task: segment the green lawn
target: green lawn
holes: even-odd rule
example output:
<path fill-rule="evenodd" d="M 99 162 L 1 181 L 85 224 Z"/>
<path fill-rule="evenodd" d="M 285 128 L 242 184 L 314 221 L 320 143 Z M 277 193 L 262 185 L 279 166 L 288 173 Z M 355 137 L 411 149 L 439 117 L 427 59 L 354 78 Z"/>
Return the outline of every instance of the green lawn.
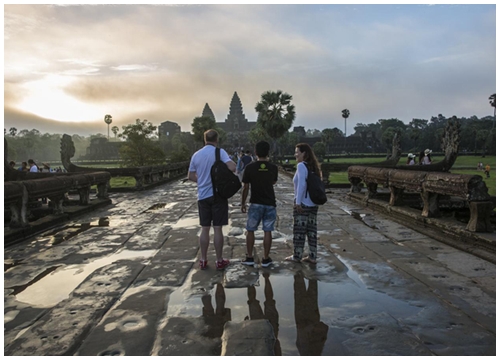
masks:
<path fill-rule="evenodd" d="M 459 156 L 456 161 L 450 172 L 458 174 L 463 174 L 478 175 L 482 176 L 490 195 L 496 196 L 496 156 L 486 156 L 484 159 L 480 156 Z M 358 163 L 365 163 L 378 162 L 383 160 L 386 158 L 355 158 L 351 159 L 336 159 L 330 161 L 332 162 L 345 163 L 348 161 L 354 165 Z M 330 183 L 345 184 L 349 183 L 347 175 L 347 172 L 337 172 L 333 173 L 330 173 L 329 179 Z M 487 178 L 483 171 L 468 169 L 461 169 L 464 168 L 476 168 L 478 162 L 483 162 L 483 167 L 487 164 L 491 165 L 490 178 Z M 433 157 L 433 161 L 440 161 L 444 157 Z M 402 164 L 406 163 L 406 158 L 402 157 L 399 163 Z"/>

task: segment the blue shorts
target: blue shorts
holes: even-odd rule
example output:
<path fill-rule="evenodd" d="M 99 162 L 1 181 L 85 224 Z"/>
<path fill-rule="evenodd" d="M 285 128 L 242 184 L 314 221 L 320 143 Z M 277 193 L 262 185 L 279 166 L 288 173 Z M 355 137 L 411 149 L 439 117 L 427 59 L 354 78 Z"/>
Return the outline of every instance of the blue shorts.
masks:
<path fill-rule="evenodd" d="M 249 231 L 256 231 L 261 221 L 262 221 L 262 227 L 263 231 L 273 231 L 276 218 L 276 208 L 270 205 L 250 204 L 248 211 L 248 216 L 246 230 Z"/>

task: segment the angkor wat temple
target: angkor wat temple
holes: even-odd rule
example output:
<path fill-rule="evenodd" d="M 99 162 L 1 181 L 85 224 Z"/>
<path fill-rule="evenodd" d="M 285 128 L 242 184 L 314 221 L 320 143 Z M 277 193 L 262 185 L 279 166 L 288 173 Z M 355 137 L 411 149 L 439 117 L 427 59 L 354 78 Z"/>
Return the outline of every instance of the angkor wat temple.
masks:
<path fill-rule="evenodd" d="M 243 112 L 241 100 L 235 90 L 230 104 L 229 113 L 224 122 L 217 122 L 217 121 L 208 103 L 206 103 L 201 116 L 206 116 L 211 118 L 216 121 L 216 126 L 224 131 L 227 136 L 225 143 L 232 147 L 239 148 L 243 147 L 246 149 L 251 149 L 252 147 L 249 141 L 248 136 L 249 132 L 256 126 L 256 121 L 248 121 Z"/>

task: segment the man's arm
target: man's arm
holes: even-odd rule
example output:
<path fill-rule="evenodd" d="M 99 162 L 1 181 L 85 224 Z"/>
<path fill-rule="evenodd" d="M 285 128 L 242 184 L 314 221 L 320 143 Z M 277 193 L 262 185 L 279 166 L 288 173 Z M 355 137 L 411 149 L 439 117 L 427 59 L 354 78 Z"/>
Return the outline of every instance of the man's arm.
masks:
<path fill-rule="evenodd" d="M 188 174 L 188 180 L 195 182 L 197 182 L 197 173 L 195 172 L 189 171 Z"/>
<path fill-rule="evenodd" d="M 241 211 L 244 213 L 246 213 L 247 209 L 246 208 L 246 200 L 248 195 L 249 189 L 249 183 L 243 183 L 242 195 L 241 200 Z"/>
<path fill-rule="evenodd" d="M 226 164 L 231 171 L 234 172 L 235 172 L 236 168 L 236 164 L 231 160 L 227 162 L 226 163 Z"/>

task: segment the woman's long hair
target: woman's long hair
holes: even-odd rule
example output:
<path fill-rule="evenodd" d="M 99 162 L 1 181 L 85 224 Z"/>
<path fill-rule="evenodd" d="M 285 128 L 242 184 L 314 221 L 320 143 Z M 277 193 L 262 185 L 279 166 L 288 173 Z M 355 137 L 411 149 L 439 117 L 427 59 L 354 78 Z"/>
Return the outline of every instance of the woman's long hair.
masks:
<path fill-rule="evenodd" d="M 322 174 L 320 166 L 318 161 L 313 150 L 309 144 L 305 143 L 299 143 L 294 147 L 299 148 L 300 152 L 306 153 L 304 155 L 304 160 L 307 164 L 308 169 L 311 170 L 317 174 L 322 178 Z"/>

